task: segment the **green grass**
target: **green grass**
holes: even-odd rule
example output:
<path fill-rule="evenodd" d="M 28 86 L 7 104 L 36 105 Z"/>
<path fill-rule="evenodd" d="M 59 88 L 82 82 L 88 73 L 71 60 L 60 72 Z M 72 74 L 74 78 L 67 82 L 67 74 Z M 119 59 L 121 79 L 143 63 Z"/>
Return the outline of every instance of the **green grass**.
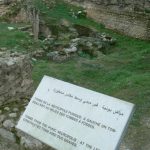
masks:
<path fill-rule="evenodd" d="M 44 74 L 47 75 L 90 89 L 122 99 L 136 104 L 136 110 L 133 119 L 132 124 L 136 126 L 140 126 L 140 119 L 146 114 L 150 114 L 150 103 L 149 99 L 150 91 L 149 89 L 150 85 L 150 42 L 132 38 L 127 36 L 122 35 L 110 30 L 105 29 L 103 25 L 97 23 L 89 18 L 75 19 L 71 17 L 69 13 L 71 8 L 75 10 L 81 9 L 61 2 L 59 1 L 56 6 L 52 9 L 47 8 L 41 1 L 37 1 L 36 6 L 40 9 L 41 15 L 48 24 L 54 24 L 59 22 L 63 17 L 73 24 L 79 24 L 92 27 L 99 31 L 108 33 L 112 36 L 117 39 L 117 44 L 112 48 L 110 53 L 106 55 L 102 55 L 101 57 L 92 59 L 79 57 L 62 63 L 57 63 L 46 60 L 38 60 L 33 63 L 33 77 L 36 88 Z M 12 25 L 0 23 L 0 47 L 9 47 L 9 48 L 17 46 L 25 50 L 25 46 L 29 44 L 25 41 L 31 40 L 28 35 L 19 31 L 8 31 L 7 27 Z M 36 44 L 31 44 L 34 49 Z M 26 43 L 22 45 L 22 39 Z"/>
<path fill-rule="evenodd" d="M 35 48 L 40 46 L 40 41 L 38 42 L 34 41 L 33 38 L 30 37 L 28 33 L 20 31 L 19 29 L 18 31 L 18 27 L 21 27 L 26 25 L 24 24 L 18 24 L 2 22 L 1 24 L 0 22 L 0 47 L 4 47 L 11 50 L 12 51 L 28 52 L 35 49 Z M 8 27 L 14 27 L 14 30 L 9 30 Z"/>
<path fill-rule="evenodd" d="M 17 30 L 17 26 L 15 24 L 1 23 L 0 24 L 0 47 L 13 48 L 18 47 L 16 46 L 21 46 L 23 42 L 29 40 L 29 36 L 26 34 Z M 14 30 L 8 30 L 8 27 L 14 27 Z"/>
<path fill-rule="evenodd" d="M 111 55 L 107 56 L 105 56 L 101 62 L 98 62 L 98 60 L 85 60 L 87 59 L 81 60 L 84 58 L 78 58 L 60 64 L 60 63 L 49 62 L 44 60 L 39 61 L 34 64 L 34 66 L 33 77 L 35 81 L 37 86 L 43 75 L 47 75 L 66 81 L 76 84 L 80 86 L 100 92 L 113 96 L 117 97 L 122 99 L 133 103 L 136 104 L 136 109 L 135 116 L 133 120 L 133 124 L 135 125 L 139 125 L 140 118 L 146 113 L 150 113 L 150 109 L 149 111 L 150 105 L 149 97 L 150 93 L 149 90 L 150 84 L 149 79 L 150 75 L 148 72 L 142 73 L 141 69 L 136 70 L 136 71 L 129 70 L 128 67 L 130 68 L 130 62 L 129 64 L 121 65 L 116 67 L 116 62 L 119 58 L 114 59 L 108 66 L 107 61 L 106 59 L 105 61 L 105 57 L 110 57 L 111 59 Z M 94 63 L 96 67 L 94 69 L 93 67 Z M 137 73 L 137 71 L 139 72 L 141 73 Z M 98 67 L 101 66 L 103 67 Z M 134 70 L 134 66 L 133 69 Z"/>
<path fill-rule="evenodd" d="M 110 55 L 104 56 L 99 60 L 91 60 L 83 58 L 68 61 L 60 64 L 52 62 L 44 61 L 39 61 L 34 64 L 34 68 L 33 77 L 37 85 L 43 76 L 44 74 L 76 84 L 90 89 L 123 99 L 130 102 L 136 104 L 136 110 L 132 124 L 139 125 L 141 117 L 146 113 L 150 113 L 150 103 L 149 99 L 150 91 L 149 93 L 150 81 L 150 42 L 132 38 L 130 37 L 119 34 L 111 30 L 105 29 L 103 25 L 97 23 L 89 18 L 75 19 L 71 17 L 69 13 L 72 6 L 59 1 L 57 5 L 53 9 L 49 10 L 44 4 L 39 1 L 39 3 L 37 3 L 37 7 L 41 10 L 42 14 L 46 21 L 53 19 L 54 20 L 59 22 L 60 19 L 65 18 L 73 24 L 79 24 L 92 27 L 99 31 L 108 33 L 117 39 L 117 45 L 112 49 Z M 72 8 L 76 11 L 80 9 L 73 6 Z M 92 66 L 95 64 L 95 67 Z"/>

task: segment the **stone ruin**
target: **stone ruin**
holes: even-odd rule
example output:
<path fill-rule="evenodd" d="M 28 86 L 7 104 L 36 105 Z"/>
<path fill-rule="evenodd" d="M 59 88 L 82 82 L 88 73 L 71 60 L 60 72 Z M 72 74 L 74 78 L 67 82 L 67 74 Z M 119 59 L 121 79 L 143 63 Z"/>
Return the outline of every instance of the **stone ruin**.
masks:
<path fill-rule="evenodd" d="M 105 25 L 106 28 L 112 29 L 120 32 L 126 35 L 137 38 L 146 40 L 150 40 L 150 1 L 148 0 L 66 0 L 64 1 L 69 2 L 76 5 L 84 7 L 87 11 L 88 16 L 101 23 Z"/>
<path fill-rule="evenodd" d="M 145 8 L 149 8 L 150 4 L 150 1 L 148 0 L 67 0 L 65 1 L 70 1 L 84 3 L 84 4 L 90 2 L 97 5 L 102 6 L 108 6 L 106 7 L 110 6 L 110 9 L 116 8 L 114 9 L 118 10 L 117 7 L 123 9 L 121 10 L 128 8 L 127 10 L 130 11 L 144 11 Z"/>
<path fill-rule="evenodd" d="M 8 5 L 13 2 L 17 0 L 0 0 L 0 4 L 3 4 Z"/>
<path fill-rule="evenodd" d="M 24 54 L 14 53 L 4 51 L 4 47 L 3 50 L 1 47 L 0 52 L 0 150 L 34 150 L 32 149 L 41 150 L 53 150 L 52 148 L 46 145 L 26 134 L 15 128 L 19 119 L 29 102 L 32 92 L 33 92 L 32 87 L 32 83 L 31 75 L 32 67 L 29 56 Z"/>
<path fill-rule="evenodd" d="M 25 55 L 16 53 L 0 52 L 0 105 L 7 103 L 26 97 L 31 94 L 32 88 L 32 83 L 31 74 L 32 68 L 29 57 Z"/>
<path fill-rule="evenodd" d="M 16 53 L 15 53 L 0 51 L 0 150 L 34 150 L 32 149 L 41 150 L 53 150 L 49 147 L 43 144 L 39 141 L 20 131 L 15 128 L 20 117 L 28 104 L 29 100 L 30 100 L 28 96 L 32 94 L 32 83 L 31 74 L 32 68 L 31 64 L 30 59 L 27 55 Z"/>
<path fill-rule="evenodd" d="M 0 52 L 0 150 L 34 150 L 32 149 L 41 150 L 53 150 L 52 148 L 46 145 L 26 134 L 15 128 L 20 117 L 24 111 L 29 102 L 30 98 L 33 93 L 32 86 L 33 88 L 32 83 L 33 83 L 31 77 L 32 66 L 30 61 L 30 57 L 28 55 L 16 53 L 6 52 L 3 47 L 3 50 L 1 47 Z"/>
<path fill-rule="evenodd" d="M 33 94 L 32 85 L 32 81 L 31 76 L 32 66 L 30 61 L 30 57 L 28 55 L 16 53 L 7 52 L 1 49 L 0 54 L 0 150 L 34 150 L 32 149 L 41 150 L 53 150 L 52 148 L 43 144 L 39 141 L 20 131 L 15 128 L 20 117 L 28 104 L 29 100 L 30 100 L 29 95 Z"/>

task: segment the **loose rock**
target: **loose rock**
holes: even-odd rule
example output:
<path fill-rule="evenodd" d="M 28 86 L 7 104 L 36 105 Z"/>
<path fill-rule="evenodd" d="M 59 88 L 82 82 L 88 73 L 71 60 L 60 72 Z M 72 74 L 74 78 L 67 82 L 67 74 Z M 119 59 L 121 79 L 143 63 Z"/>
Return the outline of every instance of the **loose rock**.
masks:
<path fill-rule="evenodd" d="M 17 99 L 19 100 L 20 98 L 30 96 L 32 93 L 32 83 L 33 83 L 31 75 L 32 67 L 29 56 L 18 53 L 4 52 L 0 52 L 0 69 L 1 67 L 0 76 L 0 85 L 3 85 L 1 86 L 0 97 L 0 106 L 15 100 Z M 9 107 L 5 107 L 4 110 L 8 111 L 10 110 Z"/>
<path fill-rule="evenodd" d="M 11 130 L 14 126 L 15 128 L 15 125 L 12 120 L 5 120 L 3 123 L 3 125 L 6 129 Z"/>
<path fill-rule="evenodd" d="M 0 115 L 0 122 L 1 124 L 4 120 L 5 119 L 5 115 Z"/>
<path fill-rule="evenodd" d="M 5 107 L 4 110 L 9 111 L 11 109 L 9 107 Z"/>
<path fill-rule="evenodd" d="M 38 149 L 36 148 L 42 149 L 42 143 L 37 140 L 30 137 L 31 138 L 27 137 L 21 137 L 21 146 L 22 144 L 25 148 L 33 150 L 34 149 Z"/>
<path fill-rule="evenodd" d="M 69 47 L 71 48 L 65 48 L 64 51 L 67 55 L 71 53 L 75 53 L 77 51 L 77 47 L 73 46 Z"/>
<path fill-rule="evenodd" d="M 12 113 L 8 115 L 10 116 L 8 117 L 15 118 L 17 117 L 17 114 L 15 113 Z"/>
<path fill-rule="evenodd" d="M 17 108 L 13 108 L 13 110 L 14 112 L 18 112 L 20 110 Z"/>
<path fill-rule="evenodd" d="M 16 139 L 13 133 L 2 128 L 0 128 L 0 136 L 3 138 L 7 139 L 12 142 L 15 142 L 16 140 Z"/>

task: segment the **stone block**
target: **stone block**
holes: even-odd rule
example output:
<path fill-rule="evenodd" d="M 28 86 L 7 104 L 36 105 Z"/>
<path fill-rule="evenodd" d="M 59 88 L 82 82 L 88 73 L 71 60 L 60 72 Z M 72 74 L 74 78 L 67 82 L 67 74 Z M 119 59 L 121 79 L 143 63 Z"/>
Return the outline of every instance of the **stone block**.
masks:
<path fill-rule="evenodd" d="M 7 103 L 29 96 L 32 92 L 32 82 L 33 84 L 31 77 L 32 67 L 31 62 L 29 56 L 17 53 L 4 52 L 0 52 L 0 92 L 0 105 Z"/>

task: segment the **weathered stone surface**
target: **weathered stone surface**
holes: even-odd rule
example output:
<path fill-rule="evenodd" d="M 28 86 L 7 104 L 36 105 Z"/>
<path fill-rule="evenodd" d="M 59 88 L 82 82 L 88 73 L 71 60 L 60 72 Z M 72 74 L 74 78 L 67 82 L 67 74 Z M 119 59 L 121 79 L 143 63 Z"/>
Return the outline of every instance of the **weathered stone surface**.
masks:
<path fill-rule="evenodd" d="M 150 12 L 150 1 L 148 0 L 132 0 L 134 1 L 126 0 L 67 0 L 65 1 L 70 2 L 74 4 L 82 6 L 87 9 L 87 12 L 88 16 L 93 18 L 97 21 L 105 25 L 106 27 L 107 28 L 114 29 L 132 37 L 144 39 L 150 39 L 150 13 L 147 12 Z"/>
<path fill-rule="evenodd" d="M 24 135 L 22 138 L 21 136 L 21 145 L 28 149 L 32 149 L 30 150 L 34 149 L 38 149 L 36 148 L 42 149 L 42 143 L 37 140 L 32 138 L 28 136 L 25 137 Z"/>
<path fill-rule="evenodd" d="M 92 29 L 89 27 L 87 27 L 79 25 L 74 25 L 67 29 L 70 29 L 64 33 L 66 34 L 60 32 L 58 38 L 54 37 L 44 39 L 43 41 L 44 47 L 43 45 L 47 58 L 54 61 L 61 62 L 67 60 L 78 55 L 81 56 L 86 53 L 86 54 L 91 56 L 94 57 L 98 57 L 98 53 L 101 52 L 105 55 L 108 48 L 108 46 L 110 51 L 110 46 L 115 44 L 116 43 L 116 39 L 105 33 L 101 33 L 96 30 Z M 76 36 L 71 36 L 72 34 L 72 33 Z M 33 56 L 35 59 L 34 55 Z"/>
<path fill-rule="evenodd" d="M 129 149 L 125 143 L 122 143 L 119 150 L 132 150 L 130 149 Z"/>
<path fill-rule="evenodd" d="M 6 120 L 3 122 L 3 126 L 7 129 L 10 130 L 15 127 L 15 125 L 13 121 L 11 120 Z"/>
<path fill-rule="evenodd" d="M 6 130 L 2 128 L 0 128 L 0 136 L 5 139 L 10 140 L 8 141 L 15 142 L 16 141 L 15 137 L 13 133 Z"/>
<path fill-rule="evenodd" d="M 18 112 L 20 110 L 17 108 L 13 108 L 13 110 L 14 112 Z"/>
<path fill-rule="evenodd" d="M 105 26 L 107 28 L 115 30 L 120 31 L 120 32 L 133 37 L 137 38 L 146 39 L 150 39 L 149 34 L 150 36 L 150 31 L 149 22 L 150 16 L 148 15 L 139 14 L 127 12 L 112 12 L 109 10 L 102 8 L 100 9 L 89 9 L 89 11 L 88 11 L 90 16 L 99 22 L 103 23 Z M 97 15 L 98 14 L 100 15 Z"/>
<path fill-rule="evenodd" d="M 9 117 L 14 118 L 18 117 L 17 116 L 17 114 L 15 113 L 11 113 L 10 112 Z"/>
<path fill-rule="evenodd" d="M 5 107 L 4 110 L 9 111 L 11 109 L 9 107 Z"/>
<path fill-rule="evenodd" d="M 10 102 L 9 104 L 4 104 L 4 106 L 1 106 L 2 112 L 2 113 L 0 116 L 0 150 L 37 150 L 53 150 L 52 148 L 44 144 L 28 135 L 24 133 L 17 130 L 16 130 L 15 126 L 17 123 L 17 121 L 22 114 L 24 109 L 24 105 L 27 105 L 28 101 L 29 100 L 25 99 L 22 101 L 18 101 L 18 102 L 14 104 L 14 102 Z M 15 119 L 14 117 L 13 119 L 12 114 L 15 115 L 17 115 Z M 9 110 L 4 110 L 4 108 L 9 108 Z M 15 110 L 15 114 L 14 113 Z"/>
<path fill-rule="evenodd" d="M 93 4 L 95 4 L 99 6 L 108 7 L 113 10 L 116 9 L 114 10 L 119 10 L 121 8 L 122 10 L 135 11 L 144 11 L 144 8 L 148 8 L 146 7 L 150 6 L 150 1 L 148 0 L 131 0 L 133 1 L 129 0 L 72 0 L 70 1 L 75 2 L 84 3 L 86 6 L 88 1 L 88 5 L 89 7 L 92 5 L 89 5 L 89 1 L 90 2 Z M 69 1 L 71 0 L 67 0 L 65 1 Z"/>
<path fill-rule="evenodd" d="M 74 53 L 77 51 L 77 47 L 75 46 L 71 46 L 69 48 L 65 48 L 64 51 L 65 52 L 67 53 L 65 54 Z"/>
<path fill-rule="evenodd" d="M 5 119 L 5 115 L 0 115 L 0 122 L 1 124 L 4 120 Z"/>
<path fill-rule="evenodd" d="M 17 53 L 1 52 L 0 53 L 0 77 L 1 75 L 0 82 L 0 105 L 13 101 L 22 97 L 25 97 L 31 94 L 32 90 L 32 85 L 31 72 L 32 68 L 29 57 L 25 55 Z M 9 110 L 9 108 L 8 108 L 4 110 Z"/>
<path fill-rule="evenodd" d="M 45 51 L 38 49 L 40 50 L 37 50 L 32 53 L 32 57 L 37 58 L 43 58 L 41 57 L 45 56 Z"/>
<path fill-rule="evenodd" d="M 34 150 L 32 149 L 39 150 L 55 150 L 50 147 L 40 142 L 39 140 L 35 139 L 32 137 L 20 131 L 19 132 L 18 130 L 17 135 L 20 139 L 20 144 L 23 148 L 24 147 L 29 150 Z"/>
<path fill-rule="evenodd" d="M 13 142 L 9 141 L 8 140 L 8 139 L 0 137 L 0 150 L 23 150 L 20 146 Z"/>

